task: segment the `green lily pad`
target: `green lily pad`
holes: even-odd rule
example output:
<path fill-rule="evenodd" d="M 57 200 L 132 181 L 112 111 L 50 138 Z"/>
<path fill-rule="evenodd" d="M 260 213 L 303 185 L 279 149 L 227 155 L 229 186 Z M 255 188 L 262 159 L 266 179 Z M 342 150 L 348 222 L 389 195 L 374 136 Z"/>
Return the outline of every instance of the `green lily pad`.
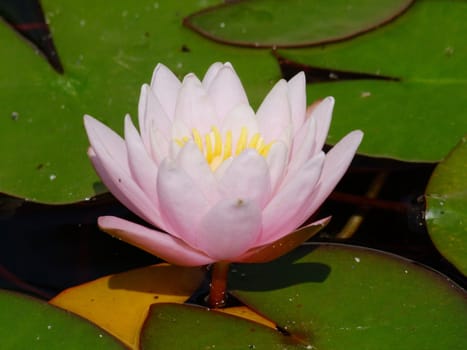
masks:
<path fill-rule="evenodd" d="M 29 349 L 125 349 L 124 345 L 101 329 L 71 313 L 52 306 L 44 302 L 16 293 L 5 291 L 0 291 L 0 304 L 2 311 L 0 315 L 0 327 L 1 349 Z"/>
<path fill-rule="evenodd" d="M 69 2 L 45 0 L 41 2 L 64 67 L 64 75 L 56 74 L 43 57 L 39 55 L 7 25 L 0 25 L 1 48 L 0 63 L 0 155 L 2 161 L 0 176 L 0 191 L 39 202 L 64 203 L 78 201 L 105 191 L 86 156 L 88 144 L 81 117 L 86 113 L 97 117 L 119 132 L 123 130 L 123 116 L 130 112 L 135 120 L 141 84 L 150 82 L 152 72 L 158 62 L 164 63 L 181 77 L 192 70 L 201 76 L 214 61 L 231 61 L 248 89 L 250 99 L 256 106 L 279 74 L 273 57 L 262 52 L 221 46 L 200 37 L 182 25 L 183 17 L 202 8 L 198 2 L 156 1 L 149 0 L 130 2 L 123 0 L 113 1 L 110 7 L 108 3 L 89 0 Z M 219 3 L 213 0 L 203 2 L 203 7 Z"/>
<path fill-rule="evenodd" d="M 416 2 L 406 13 L 384 27 L 351 40 L 322 47 L 279 51 L 281 56 L 306 68 L 313 74 L 313 66 L 328 70 L 334 81 L 311 85 L 308 91 L 309 100 L 331 95 L 336 97 L 336 107 L 328 141 L 334 143 L 347 132 L 349 127 L 360 128 L 366 133 L 358 152 L 372 156 L 396 158 L 401 160 L 433 162 L 441 160 L 467 131 L 467 119 L 464 114 L 467 109 L 467 47 L 463 33 L 467 32 L 467 2 L 451 0 L 439 1 L 421 0 Z M 396 78 L 400 81 L 382 80 L 372 80 L 364 76 L 358 78 L 358 73 L 374 75 L 374 79 L 383 76 Z M 354 72 L 357 80 L 339 80 L 339 72 Z"/>
<path fill-rule="evenodd" d="M 226 314 L 211 311 L 202 307 L 166 303 L 168 304 L 152 304 L 141 334 L 141 345 L 142 349 L 231 349 L 302 349 L 305 347 L 295 340 L 273 329 L 248 320 Z"/>
<path fill-rule="evenodd" d="M 382 0 L 378 1 L 366 0 L 336 0 L 327 2 L 294 0 L 285 1 L 277 0 L 258 0 L 254 1 L 236 1 L 205 9 L 186 18 L 184 24 L 195 31 L 208 38 L 225 44 L 254 47 L 294 47 L 314 45 L 346 39 L 378 27 L 402 13 L 414 1 L 410 0 Z"/>
<path fill-rule="evenodd" d="M 464 349 L 467 344 L 465 333 L 467 326 L 467 301 L 465 293 L 445 277 L 399 257 L 367 249 L 335 245 L 310 245 L 302 247 L 294 252 L 272 263 L 253 265 L 238 265 L 231 274 L 230 285 L 234 295 L 255 311 L 274 321 L 285 330 L 304 339 L 317 349 L 349 350 L 354 349 Z"/>
<path fill-rule="evenodd" d="M 464 137 L 461 141 L 446 158 L 437 167 L 433 173 L 425 193 L 426 199 L 426 211 L 425 218 L 430 236 L 437 249 L 465 275 L 467 275 L 467 160 L 467 139 Z"/>

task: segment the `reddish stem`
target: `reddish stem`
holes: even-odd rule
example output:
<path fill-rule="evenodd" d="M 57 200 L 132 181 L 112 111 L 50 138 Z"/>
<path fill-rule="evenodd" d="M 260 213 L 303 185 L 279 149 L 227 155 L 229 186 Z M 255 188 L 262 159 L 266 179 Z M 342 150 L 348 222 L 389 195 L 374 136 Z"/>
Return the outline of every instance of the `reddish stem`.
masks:
<path fill-rule="evenodd" d="M 227 278 L 230 264 L 227 262 L 217 262 L 212 265 L 210 291 L 208 299 L 208 303 L 209 307 L 214 308 L 220 308 L 226 305 L 226 301 L 227 294 L 226 292 L 227 282 Z"/>

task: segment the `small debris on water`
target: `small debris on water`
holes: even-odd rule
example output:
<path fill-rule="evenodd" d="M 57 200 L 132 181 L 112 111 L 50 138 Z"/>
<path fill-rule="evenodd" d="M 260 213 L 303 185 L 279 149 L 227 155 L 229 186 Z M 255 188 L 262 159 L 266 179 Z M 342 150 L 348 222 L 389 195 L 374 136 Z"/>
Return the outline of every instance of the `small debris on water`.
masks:
<path fill-rule="evenodd" d="M 19 118 L 19 113 L 15 111 L 11 113 L 11 119 L 15 121 L 17 121 Z"/>
<path fill-rule="evenodd" d="M 56 179 L 56 175 L 55 174 L 51 174 L 49 177 L 50 181 L 54 181 Z"/>
<path fill-rule="evenodd" d="M 365 91 L 366 92 L 362 92 L 360 96 L 363 98 L 366 98 L 371 96 L 371 92 Z"/>

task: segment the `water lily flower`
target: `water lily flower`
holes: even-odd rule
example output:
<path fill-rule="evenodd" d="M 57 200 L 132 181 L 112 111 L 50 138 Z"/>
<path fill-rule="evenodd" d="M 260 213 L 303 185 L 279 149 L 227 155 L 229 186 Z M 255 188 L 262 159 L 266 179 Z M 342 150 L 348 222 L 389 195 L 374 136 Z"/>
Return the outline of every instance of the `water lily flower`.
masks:
<path fill-rule="evenodd" d="M 119 201 L 148 223 L 149 227 L 111 216 L 99 217 L 98 222 L 101 229 L 174 264 L 189 266 L 198 266 L 218 262 L 265 262 L 277 257 L 296 247 L 312 234 L 313 229 L 326 223 L 327 218 L 297 230 L 318 208 L 334 188 L 347 169 L 362 138 L 362 132 L 357 130 L 349 133 L 326 154 L 322 150 L 329 129 L 334 101 L 333 97 L 328 97 L 307 111 L 304 73 L 299 73 L 289 81 L 281 80 L 273 87 L 256 112 L 250 106 L 244 89 L 231 64 L 214 63 L 201 81 L 193 74 L 187 74 L 181 82 L 166 66 L 160 64 L 156 67 L 150 85 L 143 85 L 138 108 L 139 132 L 129 116 L 125 116 L 124 139 L 93 117 L 85 116 L 85 126 L 91 145 L 87 153 L 103 182 Z"/>

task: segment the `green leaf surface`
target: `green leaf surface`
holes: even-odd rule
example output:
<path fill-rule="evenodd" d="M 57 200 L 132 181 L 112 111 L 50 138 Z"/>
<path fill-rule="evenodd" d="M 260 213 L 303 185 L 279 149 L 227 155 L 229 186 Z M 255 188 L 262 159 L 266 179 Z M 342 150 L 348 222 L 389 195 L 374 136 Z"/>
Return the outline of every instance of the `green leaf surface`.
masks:
<path fill-rule="evenodd" d="M 467 275 L 467 158 L 467 139 L 464 137 L 461 141 L 446 158 L 436 168 L 431 177 L 425 193 L 426 199 L 426 212 L 425 217 L 429 233 L 433 242 L 439 251 L 465 275 Z"/>
<path fill-rule="evenodd" d="M 0 291 L 0 330 L 1 348 L 5 350 L 32 349 L 125 349 L 125 346 L 103 330 L 71 313 L 52 306 L 42 301 L 36 300 L 30 297 L 7 291 Z"/>
<path fill-rule="evenodd" d="M 230 285 L 234 295 L 255 311 L 271 319 L 287 331 L 309 342 L 314 348 L 322 350 L 383 349 L 465 349 L 467 342 L 464 331 L 467 327 L 467 301 L 465 293 L 445 277 L 399 257 L 367 249 L 335 245 L 308 245 L 274 262 L 267 264 L 237 265 L 231 274 Z"/>
<path fill-rule="evenodd" d="M 251 321 L 246 320 L 233 316 L 210 311 L 205 308 L 193 306 L 176 304 L 155 304 L 151 307 L 141 335 L 141 349 L 209 349 L 213 350 L 220 349 L 274 349 L 281 350 L 306 348 L 296 343 L 289 337 L 283 335 L 278 331 Z"/>
<path fill-rule="evenodd" d="M 358 152 L 369 155 L 394 158 L 409 161 L 440 161 L 467 131 L 467 69 L 467 47 L 463 33 L 467 32 L 467 2 L 452 0 L 419 0 L 403 15 L 384 27 L 348 41 L 317 48 L 281 50 L 280 55 L 289 60 L 309 67 L 312 76 L 314 66 L 328 70 L 336 81 L 310 85 L 308 97 L 310 101 L 331 94 L 336 97 L 336 110 L 328 141 L 334 143 L 349 131 L 348 127 L 361 128 L 366 134 Z M 397 78 L 401 81 L 375 80 L 339 80 L 339 72 L 350 72 Z"/>
<path fill-rule="evenodd" d="M 225 44 L 256 47 L 293 47 L 315 45 L 345 39 L 373 29 L 384 24 L 400 14 L 414 1 L 410 0 L 382 0 L 378 1 L 368 0 L 334 0 L 325 2 L 317 0 L 291 0 L 287 1 L 277 0 L 257 0 L 255 1 L 235 1 L 203 10 L 186 18 L 184 24 L 208 38 Z"/>
<path fill-rule="evenodd" d="M 257 106 L 279 74 L 273 57 L 258 51 L 221 46 L 200 37 L 181 25 L 183 17 L 203 7 L 215 4 L 219 1 L 189 2 L 144 0 L 135 2 L 121 0 L 113 1 L 110 7 L 108 3 L 88 0 L 69 2 L 54 0 L 43 0 L 42 4 L 65 70 L 65 75 L 58 75 L 40 55 L 6 25 L 0 25 L 0 155 L 2 161 L 0 175 L 0 191 L 40 202 L 63 203 L 78 201 L 105 191 L 86 156 L 87 142 L 82 119 L 85 113 L 93 115 L 119 132 L 123 129 L 123 116 L 129 112 L 135 121 L 141 84 L 150 82 L 152 72 L 158 62 L 164 63 L 181 77 L 192 71 L 202 76 L 212 62 L 231 60 L 247 88 L 251 102 Z"/>

